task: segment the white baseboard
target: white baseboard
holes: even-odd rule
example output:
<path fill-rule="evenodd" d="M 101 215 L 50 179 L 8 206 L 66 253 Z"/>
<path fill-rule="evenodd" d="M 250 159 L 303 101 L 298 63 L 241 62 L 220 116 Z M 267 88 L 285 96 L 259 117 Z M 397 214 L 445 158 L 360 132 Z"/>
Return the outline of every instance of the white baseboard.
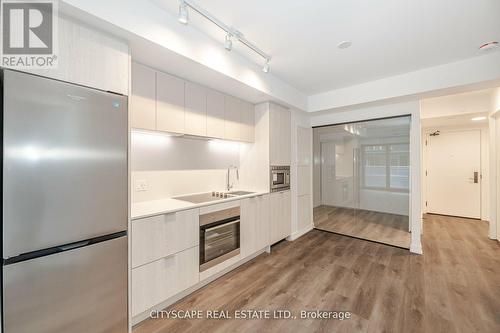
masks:
<path fill-rule="evenodd" d="M 300 230 L 298 230 L 296 231 L 286 238 L 288 242 L 289 241 L 293 241 L 297 239 L 307 233 L 313 229 L 314 229 L 314 225 L 312 224 L 311 224 Z"/>

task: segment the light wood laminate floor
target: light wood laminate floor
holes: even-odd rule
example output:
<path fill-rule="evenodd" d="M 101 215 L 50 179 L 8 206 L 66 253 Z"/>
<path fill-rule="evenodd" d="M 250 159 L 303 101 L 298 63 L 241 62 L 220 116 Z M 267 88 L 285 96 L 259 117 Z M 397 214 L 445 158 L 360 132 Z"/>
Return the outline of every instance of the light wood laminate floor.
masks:
<path fill-rule="evenodd" d="M 314 222 L 315 228 L 323 230 L 383 243 L 405 248 L 409 249 L 410 243 L 410 233 L 408 229 L 409 220 L 407 216 L 371 211 L 363 210 L 358 210 L 340 207 L 322 205 L 314 208 Z"/>
<path fill-rule="evenodd" d="M 193 320 L 149 319 L 136 327 L 133 333 L 186 332 L 500 332 L 500 243 L 487 239 L 488 224 L 481 221 L 438 216 L 426 216 L 424 223 L 423 247 L 424 255 L 415 255 L 406 250 L 325 232 L 314 230 L 293 242 L 283 242 L 273 247 L 271 254 L 264 254 L 222 277 L 173 305 L 169 309 L 222 310 L 233 311 L 239 309 L 286 309 L 296 312 L 304 309 L 313 310 L 338 310 L 351 311 L 354 317 L 349 320 L 242 320 Z"/>

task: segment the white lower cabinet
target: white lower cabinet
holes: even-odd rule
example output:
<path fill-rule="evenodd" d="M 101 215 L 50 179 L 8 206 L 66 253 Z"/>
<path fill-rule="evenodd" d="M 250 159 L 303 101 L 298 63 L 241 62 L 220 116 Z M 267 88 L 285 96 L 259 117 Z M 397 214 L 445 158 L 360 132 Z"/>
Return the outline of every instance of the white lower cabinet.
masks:
<path fill-rule="evenodd" d="M 156 216 L 132 221 L 131 235 L 132 257 L 132 268 L 136 267 L 170 255 L 194 246 L 198 245 L 199 241 L 199 209 L 191 209 L 193 210 L 180 211 L 175 213 Z"/>
<path fill-rule="evenodd" d="M 269 201 L 270 209 L 270 219 L 269 223 L 270 227 L 270 244 L 273 244 L 287 237 L 291 234 L 291 195 L 290 190 L 285 191 L 272 193 L 271 192 Z"/>
<path fill-rule="evenodd" d="M 132 315 L 136 316 L 199 282 L 199 209 L 191 209 L 132 221 L 131 236 L 132 278 Z"/>
<path fill-rule="evenodd" d="M 246 199 L 241 201 L 241 228 L 240 232 L 241 238 L 241 256 L 245 257 L 258 251 L 269 245 L 269 195 L 263 195 Z"/>
<path fill-rule="evenodd" d="M 199 246 L 191 248 L 142 266 L 132 269 L 132 315 L 135 316 L 142 313 L 154 306 L 163 302 L 169 298 L 199 282 Z"/>

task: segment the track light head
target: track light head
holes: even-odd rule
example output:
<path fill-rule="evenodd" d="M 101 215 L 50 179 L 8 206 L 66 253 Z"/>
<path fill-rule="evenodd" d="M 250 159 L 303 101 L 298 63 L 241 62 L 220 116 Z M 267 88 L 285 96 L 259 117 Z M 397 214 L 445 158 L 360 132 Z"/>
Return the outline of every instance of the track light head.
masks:
<path fill-rule="evenodd" d="M 224 46 L 227 51 L 231 51 L 232 49 L 232 43 L 231 36 L 232 38 L 231 34 L 227 33 L 225 37 L 225 41 Z"/>
<path fill-rule="evenodd" d="M 266 61 L 262 69 L 262 70 L 264 73 L 268 73 L 270 69 L 269 60 L 270 59 L 266 59 Z"/>
<path fill-rule="evenodd" d="M 187 5 L 184 0 L 180 0 L 179 5 L 179 12 L 178 21 L 183 24 L 186 25 L 188 24 L 189 18 L 189 14 L 188 10 Z"/>

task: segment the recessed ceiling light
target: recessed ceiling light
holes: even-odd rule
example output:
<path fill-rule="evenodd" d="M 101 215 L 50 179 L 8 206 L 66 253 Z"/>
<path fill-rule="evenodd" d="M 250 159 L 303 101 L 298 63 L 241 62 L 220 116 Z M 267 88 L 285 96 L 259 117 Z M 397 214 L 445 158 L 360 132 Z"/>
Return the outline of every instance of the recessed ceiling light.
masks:
<path fill-rule="evenodd" d="M 499 47 L 499 43 L 496 41 L 492 41 L 481 45 L 479 48 L 479 50 L 486 51 L 492 50 L 497 48 Z"/>
<path fill-rule="evenodd" d="M 473 121 L 479 121 L 484 120 L 487 118 L 484 116 L 480 116 L 478 117 L 474 117 L 470 119 Z"/>
<path fill-rule="evenodd" d="M 344 49 L 349 48 L 352 44 L 352 42 L 350 41 L 343 41 L 341 42 L 336 46 L 340 49 Z"/>

